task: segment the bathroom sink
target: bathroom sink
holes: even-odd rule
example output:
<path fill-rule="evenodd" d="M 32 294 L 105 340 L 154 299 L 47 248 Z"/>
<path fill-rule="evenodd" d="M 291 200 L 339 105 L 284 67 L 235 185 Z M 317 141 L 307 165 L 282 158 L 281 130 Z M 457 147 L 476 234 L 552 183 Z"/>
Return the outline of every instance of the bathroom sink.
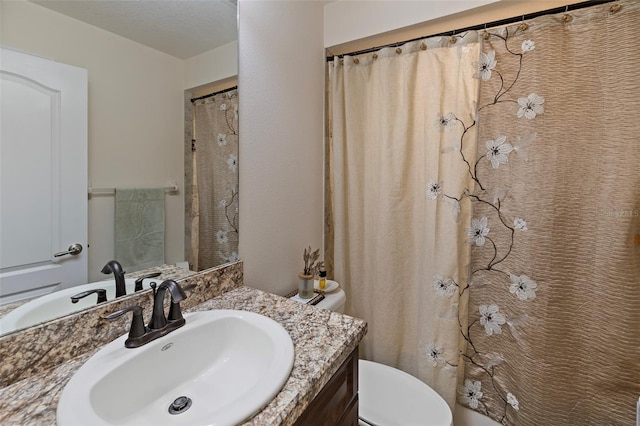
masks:
<path fill-rule="evenodd" d="M 124 347 L 125 335 L 106 345 L 86 362 L 70 380 L 63 390 L 57 409 L 57 422 L 59 426 L 80 425 L 235 425 L 257 413 L 275 397 L 289 376 L 293 365 L 294 351 L 292 340 L 286 330 L 276 322 L 264 316 L 251 312 L 232 310 L 215 310 L 184 315 L 187 322 L 182 328 L 138 348 L 128 349 Z"/>
<path fill-rule="evenodd" d="M 0 319 L 0 329 L 2 334 L 34 325 L 82 310 L 97 305 L 97 294 L 91 294 L 81 299 L 76 303 L 72 303 L 70 297 L 82 292 L 93 289 L 105 289 L 109 301 L 115 299 L 115 280 L 111 279 L 77 286 L 53 292 L 37 298 L 18 307 Z M 127 295 L 134 293 L 135 279 L 125 279 Z M 148 283 L 154 281 L 158 283 L 158 279 L 147 279 L 142 282 L 145 289 L 149 288 Z"/>

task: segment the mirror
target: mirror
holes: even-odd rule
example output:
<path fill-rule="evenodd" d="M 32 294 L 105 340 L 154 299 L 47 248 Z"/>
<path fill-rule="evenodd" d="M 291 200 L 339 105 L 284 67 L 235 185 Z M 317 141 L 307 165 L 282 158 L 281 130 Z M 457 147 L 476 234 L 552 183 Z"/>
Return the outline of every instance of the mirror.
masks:
<path fill-rule="evenodd" d="M 185 163 L 192 160 L 184 154 L 190 152 L 191 136 L 184 130 L 193 126 L 187 122 L 185 97 L 202 96 L 208 90 L 219 90 L 231 84 L 237 73 L 237 22 L 236 5 L 233 0 L 217 0 L 204 2 L 197 0 L 138 1 L 134 2 L 81 0 L 77 1 L 21 1 L 0 2 L 1 38 L 3 46 L 88 70 L 88 184 L 90 188 L 101 189 L 167 187 L 178 186 L 178 193 L 166 193 L 164 200 L 165 231 L 164 263 L 171 265 L 186 261 L 185 224 L 185 202 L 191 187 L 185 179 Z M 105 263 L 114 258 L 114 192 L 98 195 L 96 190 L 88 201 L 88 238 L 84 245 L 88 261 L 88 283 L 110 278 L 99 272 Z M 3 334 L 1 317 L 7 314 L 13 307 L 0 306 L 0 334 Z M 187 35 L 186 42 L 178 42 L 177 28 Z M 155 23 L 161 30 L 151 28 L 149 18 L 156 18 Z M 218 44 L 210 44 L 212 38 L 219 38 Z M 226 36 L 215 33 L 221 30 L 227 32 Z M 115 18 L 129 20 L 124 23 Z"/>

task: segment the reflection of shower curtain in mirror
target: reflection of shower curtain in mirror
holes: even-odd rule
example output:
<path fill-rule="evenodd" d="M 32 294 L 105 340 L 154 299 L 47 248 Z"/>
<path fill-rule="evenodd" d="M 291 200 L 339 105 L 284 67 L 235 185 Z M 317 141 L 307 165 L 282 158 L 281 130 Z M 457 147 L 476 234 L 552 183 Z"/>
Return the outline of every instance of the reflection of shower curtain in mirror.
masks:
<path fill-rule="evenodd" d="M 195 146 L 193 206 L 197 211 L 194 216 L 198 218 L 198 232 L 192 235 L 191 241 L 194 257 L 191 261 L 194 270 L 203 270 L 224 263 L 237 260 L 238 242 L 238 137 L 237 131 L 238 117 L 238 103 L 237 90 L 232 90 L 194 102 L 194 132 Z"/>

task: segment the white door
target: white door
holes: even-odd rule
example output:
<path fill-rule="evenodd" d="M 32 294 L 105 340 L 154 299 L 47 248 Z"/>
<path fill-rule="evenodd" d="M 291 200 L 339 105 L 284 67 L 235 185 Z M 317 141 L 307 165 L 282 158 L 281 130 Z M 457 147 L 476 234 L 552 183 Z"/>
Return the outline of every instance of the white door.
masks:
<path fill-rule="evenodd" d="M 87 101 L 87 70 L 7 49 L 0 50 L 0 304 L 48 293 L 55 290 L 83 283 L 87 281 Z M 84 248 L 79 254 L 56 256 L 77 242 Z"/>

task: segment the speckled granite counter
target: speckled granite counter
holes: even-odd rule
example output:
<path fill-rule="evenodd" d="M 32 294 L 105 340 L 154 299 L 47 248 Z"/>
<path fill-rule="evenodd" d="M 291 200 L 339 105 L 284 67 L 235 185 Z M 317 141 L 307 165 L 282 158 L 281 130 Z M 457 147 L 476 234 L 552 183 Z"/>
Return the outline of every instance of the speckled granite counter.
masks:
<path fill-rule="evenodd" d="M 293 368 L 289 378 L 276 398 L 259 413 L 243 425 L 292 425 L 358 344 L 366 332 L 366 322 L 337 313 L 309 306 L 278 296 L 247 287 L 238 287 L 185 311 L 190 312 L 215 309 L 238 309 L 262 314 L 280 323 L 290 334 L 296 350 Z M 0 425 L 22 425 L 29 424 L 44 425 L 55 424 L 57 402 L 61 391 L 75 371 L 95 353 L 95 349 L 49 370 L 22 380 L 0 390 Z"/>

